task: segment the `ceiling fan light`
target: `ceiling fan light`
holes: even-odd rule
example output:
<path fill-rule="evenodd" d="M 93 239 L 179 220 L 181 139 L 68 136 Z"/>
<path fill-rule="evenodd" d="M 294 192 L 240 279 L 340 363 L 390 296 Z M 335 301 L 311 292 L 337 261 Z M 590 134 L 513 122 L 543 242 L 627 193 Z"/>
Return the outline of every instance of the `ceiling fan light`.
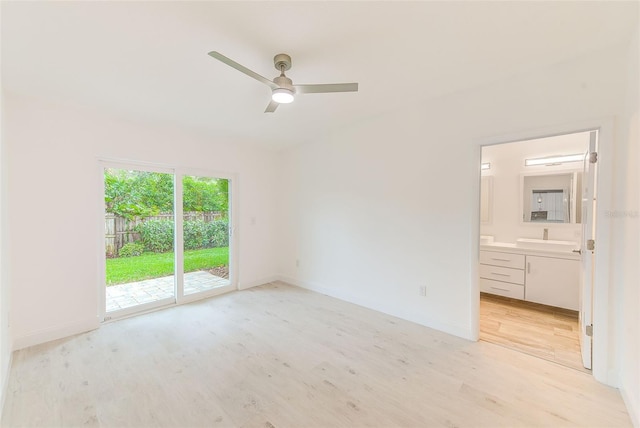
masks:
<path fill-rule="evenodd" d="M 285 104 L 293 102 L 294 98 L 294 95 L 292 91 L 286 88 L 277 88 L 272 91 L 272 101 L 282 104 L 283 103 Z"/>

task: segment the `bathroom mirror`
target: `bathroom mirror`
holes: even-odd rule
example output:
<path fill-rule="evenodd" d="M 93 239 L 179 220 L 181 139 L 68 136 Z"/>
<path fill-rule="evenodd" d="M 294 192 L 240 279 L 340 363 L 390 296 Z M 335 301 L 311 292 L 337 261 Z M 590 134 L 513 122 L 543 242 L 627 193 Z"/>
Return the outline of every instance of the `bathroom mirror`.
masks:
<path fill-rule="evenodd" d="M 577 172 L 570 172 L 547 174 L 521 175 L 521 191 L 522 221 L 526 223 L 581 223 L 580 204 L 576 202 L 580 185 L 581 173 Z"/>
<path fill-rule="evenodd" d="M 481 176 L 481 197 L 480 218 L 482 224 L 490 224 L 492 220 L 493 190 L 493 177 L 489 176 Z"/>

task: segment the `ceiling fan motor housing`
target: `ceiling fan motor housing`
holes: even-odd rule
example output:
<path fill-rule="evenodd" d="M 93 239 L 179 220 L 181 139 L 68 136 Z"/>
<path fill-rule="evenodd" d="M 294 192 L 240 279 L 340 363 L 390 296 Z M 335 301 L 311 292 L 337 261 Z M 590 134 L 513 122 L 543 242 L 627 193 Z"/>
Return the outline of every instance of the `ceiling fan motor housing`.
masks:
<path fill-rule="evenodd" d="M 293 93 L 295 93 L 295 89 L 293 85 L 292 80 L 285 76 L 279 76 L 274 78 L 273 82 L 280 88 L 284 88 L 289 90 Z"/>
<path fill-rule="evenodd" d="M 289 55 L 281 53 L 274 56 L 274 64 L 275 68 L 279 71 L 282 71 L 284 66 L 284 71 L 286 71 L 290 69 L 292 64 L 291 58 Z"/>

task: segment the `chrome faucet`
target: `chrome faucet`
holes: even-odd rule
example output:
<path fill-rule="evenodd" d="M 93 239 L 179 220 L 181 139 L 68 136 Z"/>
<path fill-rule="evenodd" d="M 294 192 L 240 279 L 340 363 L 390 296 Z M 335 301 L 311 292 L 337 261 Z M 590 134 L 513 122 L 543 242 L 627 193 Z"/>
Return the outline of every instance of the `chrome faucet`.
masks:
<path fill-rule="evenodd" d="M 548 240 L 548 228 L 544 228 L 543 233 L 543 240 Z"/>

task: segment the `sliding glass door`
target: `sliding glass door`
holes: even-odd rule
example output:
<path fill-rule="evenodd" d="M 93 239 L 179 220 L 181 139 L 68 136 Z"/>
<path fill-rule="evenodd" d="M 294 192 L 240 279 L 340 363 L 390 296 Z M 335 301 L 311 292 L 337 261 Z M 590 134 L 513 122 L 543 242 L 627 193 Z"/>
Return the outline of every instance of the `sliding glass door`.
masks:
<path fill-rule="evenodd" d="M 105 280 L 106 284 L 105 303 L 107 313 L 118 312 L 131 312 L 156 306 L 175 302 L 174 175 L 170 173 L 129 168 L 108 168 L 104 168 L 105 233 Z"/>
<path fill-rule="evenodd" d="M 229 216 L 229 179 L 204 176 L 182 175 L 183 212 L 183 267 L 184 295 L 190 295 L 229 285 L 229 243 L 230 239 Z"/>
<path fill-rule="evenodd" d="M 204 174 L 186 174 L 177 169 L 150 168 L 104 163 L 102 169 L 104 184 L 104 320 L 217 294 L 231 289 L 230 260 L 231 239 L 230 178 Z"/>

